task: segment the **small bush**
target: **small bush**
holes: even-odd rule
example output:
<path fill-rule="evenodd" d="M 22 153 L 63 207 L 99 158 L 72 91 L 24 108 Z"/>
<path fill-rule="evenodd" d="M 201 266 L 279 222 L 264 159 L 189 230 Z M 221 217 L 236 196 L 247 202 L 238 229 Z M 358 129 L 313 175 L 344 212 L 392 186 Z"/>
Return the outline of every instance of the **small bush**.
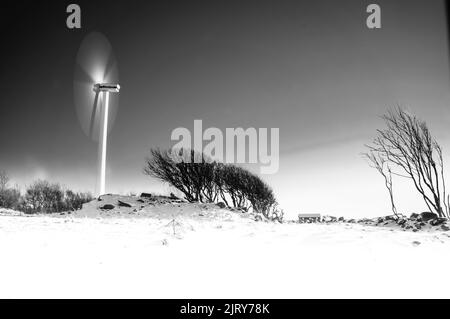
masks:
<path fill-rule="evenodd" d="M 71 211 L 81 209 L 83 204 L 92 200 L 91 194 L 87 193 L 77 193 L 70 190 L 64 191 L 61 186 L 57 183 L 52 184 L 47 181 L 39 180 L 27 188 L 22 209 L 25 213 L 53 213 L 65 211 Z"/>
<path fill-rule="evenodd" d="M 8 175 L 4 171 L 0 171 L 0 207 L 11 209 L 16 209 L 19 207 L 21 194 L 17 186 L 13 188 L 9 188 L 8 184 L 10 180 Z"/>
<path fill-rule="evenodd" d="M 25 204 L 27 212 L 32 213 L 49 213 L 62 211 L 64 206 L 63 199 L 64 193 L 59 184 L 51 184 L 47 181 L 42 180 L 38 180 L 28 187 L 25 194 Z"/>
<path fill-rule="evenodd" d="M 26 189 L 25 195 L 22 197 L 18 185 L 13 188 L 7 186 L 10 180 L 8 175 L 4 171 L 0 171 L 0 207 L 18 210 L 31 214 L 36 213 L 52 213 L 66 211 L 71 211 L 81 209 L 83 204 L 92 201 L 93 197 L 90 193 L 78 192 L 74 192 L 70 190 L 63 190 L 59 183 L 52 184 L 44 180 L 40 180 L 36 181 Z"/>
<path fill-rule="evenodd" d="M 21 195 L 19 190 L 16 188 L 6 188 L 0 190 L 0 207 L 11 209 L 18 209 L 20 204 Z"/>
<path fill-rule="evenodd" d="M 66 190 L 65 194 L 64 203 L 64 209 L 69 211 L 78 210 L 82 208 L 83 204 L 92 201 L 93 199 L 92 195 L 90 193 L 86 193 L 78 192 L 76 193 L 70 190 Z"/>

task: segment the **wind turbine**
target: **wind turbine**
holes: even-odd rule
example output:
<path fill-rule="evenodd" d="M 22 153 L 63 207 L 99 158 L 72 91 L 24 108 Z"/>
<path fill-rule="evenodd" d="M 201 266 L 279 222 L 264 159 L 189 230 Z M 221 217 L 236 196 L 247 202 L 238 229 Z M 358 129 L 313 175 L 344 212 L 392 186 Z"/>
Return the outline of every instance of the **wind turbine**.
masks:
<path fill-rule="evenodd" d="M 101 33 L 94 32 L 87 35 L 82 42 L 77 55 L 74 76 L 74 103 L 76 107 L 78 117 L 83 130 L 91 139 L 98 141 L 98 165 L 97 194 L 102 195 L 106 193 L 106 175 L 107 141 L 108 132 L 110 131 L 114 122 L 118 106 L 118 94 L 114 94 L 114 98 L 109 93 L 117 93 L 120 91 L 118 67 L 110 43 Z"/>

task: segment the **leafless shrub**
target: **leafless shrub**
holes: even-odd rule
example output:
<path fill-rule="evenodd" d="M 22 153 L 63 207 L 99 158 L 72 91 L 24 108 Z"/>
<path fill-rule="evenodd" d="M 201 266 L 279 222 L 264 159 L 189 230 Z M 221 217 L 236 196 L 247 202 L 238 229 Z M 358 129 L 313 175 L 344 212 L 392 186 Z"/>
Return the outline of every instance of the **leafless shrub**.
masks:
<path fill-rule="evenodd" d="M 49 213 L 62 211 L 63 206 L 63 200 L 64 192 L 59 184 L 51 184 L 47 181 L 43 180 L 38 180 L 31 185 L 26 189 L 25 198 L 26 207 L 25 208 L 27 213 Z"/>
<path fill-rule="evenodd" d="M 0 191 L 5 190 L 8 184 L 10 179 L 8 175 L 5 171 L 1 170 L 0 171 Z"/>
<path fill-rule="evenodd" d="M 67 211 L 71 211 L 81 209 L 83 204 L 92 200 L 93 198 L 90 193 L 76 192 L 69 190 L 64 191 L 58 183 L 53 183 L 43 180 L 38 180 L 28 187 L 25 194 L 21 210 L 27 213 L 33 214 L 36 213 L 53 213 Z"/>
<path fill-rule="evenodd" d="M 12 209 L 17 209 L 20 204 L 20 199 L 21 195 L 18 186 L 13 187 L 9 187 L 9 183 L 10 179 L 8 175 L 5 171 L 0 171 L 0 207 Z"/>
<path fill-rule="evenodd" d="M 64 210 L 71 211 L 78 210 L 82 208 L 83 204 L 89 202 L 93 200 L 93 196 L 89 193 L 85 192 L 75 192 L 71 190 L 66 190 L 63 202 L 64 203 L 63 208 Z"/>
<path fill-rule="evenodd" d="M 154 148 L 151 152 L 151 157 L 147 158 L 144 173 L 169 184 L 183 193 L 187 201 L 194 202 L 215 202 L 222 201 L 229 207 L 234 207 L 246 211 L 252 208 L 255 212 L 260 213 L 269 219 L 282 220 L 282 212 L 276 208 L 277 203 L 272 189 L 256 175 L 240 167 L 216 162 L 208 158 L 203 154 L 198 154 L 191 150 L 163 151 Z"/>
<path fill-rule="evenodd" d="M 214 202 L 217 198 L 216 186 L 214 183 L 214 168 L 216 164 L 202 154 L 198 154 L 193 151 L 180 149 L 175 152 L 169 151 L 162 151 L 158 149 L 151 149 L 151 157 L 146 159 L 146 166 L 143 173 L 168 183 L 183 193 L 187 201 L 192 202 Z"/>

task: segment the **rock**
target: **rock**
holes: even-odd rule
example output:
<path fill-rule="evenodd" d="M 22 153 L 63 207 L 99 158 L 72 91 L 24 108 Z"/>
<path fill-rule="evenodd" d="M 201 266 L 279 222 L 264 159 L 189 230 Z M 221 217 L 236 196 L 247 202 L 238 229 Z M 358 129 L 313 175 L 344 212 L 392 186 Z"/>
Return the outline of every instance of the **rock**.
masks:
<path fill-rule="evenodd" d="M 420 215 L 421 219 L 426 222 L 433 219 L 437 219 L 438 218 L 437 214 L 430 212 L 422 212 Z"/>
<path fill-rule="evenodd" d="M 404 225 L 406 223 L 406 219 L 401 219 L 397 221 L 397 224 L 400 225 Z"/>
<path fill-rule="evenodd" d="M 339 217 L 338 221 L 341 222 L 345 222 L 345 221 L 344 217 Z"/>
<path fill-rule="evenodd" d="M 412 213 L 410 216 L 410 219 L 415 220 L 417 220 L 420 216 L 420 215 L 416 213 Z"/>
<path fill-rule="evenodd" d="M 382 223 L 386 220 L 382 217 L 380 217 L 377 219 L 377 223 Z"/>
<path fill-rule="evenodd" d="M 140 197 L 143 198 L 151 198 L 154 196 L 152 194 L 148 193 L 141 193 Z"/>
<path fill-rule="evenodd" d="M 355 223 L 355 219 L 351 219 L 346 222 L 350 223 Z"/>
<path fill-rule="evenodd" d="M 110 210 L 115 208 L 115 206 L 111 204 L 106 204 L 102 206 L 99 208 L 105 210 Z"/>
<path fill-rule="evenodd" d="M 219 202 L 216 204 L 219 208 L 223 209 L 227 207 L 225 203 L 221 202 Z"/>
<path fill-rule="evenodd" d="M 387 221 L 395 221 L 399 218 L 395 217 L 397 216 L 391 215 L 390 216 L 386 216 L 385 219 Z"/>
<path fill-rule="evenodd" d="M 422 243 L 418 241 L 414 241 L 413 240 L 412 245 L 417 247 L 418 246 Z"/>
<path fill-rule="evenodd" d="M 175 195 L 176 194 L 170 193 L 170 194 L 169 199 L 177 200 L 180 198 Z"/>
<path fill-rule="evenodd" d="M 337 220 L 337 218 L 333 216 L 325 216 L 322 218 L 322 222 L 329 223 L 338 221 Z"/>
<path fill-rule="evenodd" d="M 126 207 L 131 208 L 133 205 L 123 201 L 119 200 L 118 201 L 118 205 L 121 207 Z"/>
<path fill-rule="evenodd" d="M 446 222 L 448 220 L 445 218 L 438 218 L 430 220 L 430 224 L 433 226 L 438 226 Z"/>
<path fill-rule="evenodd" d="M 445 231 L 449 231 L 450 230 L 450 226 L 449 228 L 447 225 L 441 225 L 441 229 Z"/>
<path fill-rule="evenodd" d="M 144 203 L 145 203 L 145 201 L 141 199 L 138 199 L 137 202 Z"/>

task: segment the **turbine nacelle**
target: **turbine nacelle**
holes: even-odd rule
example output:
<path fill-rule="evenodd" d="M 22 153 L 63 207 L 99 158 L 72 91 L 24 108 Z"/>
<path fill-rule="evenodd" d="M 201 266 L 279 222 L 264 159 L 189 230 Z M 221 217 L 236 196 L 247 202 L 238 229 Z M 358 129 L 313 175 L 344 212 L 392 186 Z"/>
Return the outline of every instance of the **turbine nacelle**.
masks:
<path fill-rule="evenodd" d="M 98 83 L 96 84 L 95 84 L 93 89 L 95 93 L 103 92 L 107 92 L 118 93 L 120 90 L 120 86 L 119 84 L 105 83 Z"/>

